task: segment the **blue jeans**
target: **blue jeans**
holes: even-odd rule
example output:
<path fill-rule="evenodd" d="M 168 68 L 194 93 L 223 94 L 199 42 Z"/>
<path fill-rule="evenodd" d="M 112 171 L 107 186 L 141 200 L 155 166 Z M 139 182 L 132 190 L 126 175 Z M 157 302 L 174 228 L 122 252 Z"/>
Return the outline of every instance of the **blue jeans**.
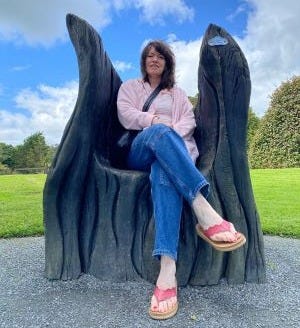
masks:
<path fill-rule="evenodd" d="M 166 255 L 177 261 L 177 253 L 183 198 L 191 204 L 198 192 L 202 193 L 204 197 L 207 197 L 209 192 L 209 184 L 195 166 L 190 156 L 183 140 L 174 130 L 163 124 L 155 124 L 141 131 L 133 141 L 128 157 L 128 166 L 132 169 L 150 172 L 151 190 L 153 205 L 155 224 L 155 242 L 153 256 L 160 258 L 161 255 Z"/>

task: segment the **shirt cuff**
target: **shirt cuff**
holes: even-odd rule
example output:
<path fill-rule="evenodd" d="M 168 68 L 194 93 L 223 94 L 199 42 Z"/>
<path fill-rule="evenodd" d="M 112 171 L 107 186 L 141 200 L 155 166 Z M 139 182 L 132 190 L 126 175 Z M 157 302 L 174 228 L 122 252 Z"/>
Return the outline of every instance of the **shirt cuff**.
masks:
<path fill-rule="evenodd" d="M 144 127 L 148 127 L 151 126 L 152 122 L 153 119 L 155 115 L 149 113 L 145 113 L 143 120 L 143 123 Z"/>

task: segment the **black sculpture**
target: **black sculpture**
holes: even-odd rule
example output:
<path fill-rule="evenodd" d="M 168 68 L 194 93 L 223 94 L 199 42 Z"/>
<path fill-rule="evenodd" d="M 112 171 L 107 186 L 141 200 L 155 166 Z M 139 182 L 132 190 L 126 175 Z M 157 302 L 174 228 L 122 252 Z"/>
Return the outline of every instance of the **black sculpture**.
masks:
<path fill-rule="evenodd" d="M 82 273 L 88 273 L 105 280 L 123 281 L 143 278 L 155 283 L 160 263 L 151 256 L 154 237 L 154 227 L 148 175 L 142 172 L 125 170 L 124 160 L 116 150 L 116 141 L 123 129 L 117 120 L 116 97 L 121 81 L 104 50 L 99 34 L 85 21 L 69 13 L 67 17 L 67 27 L 77 55 L 79 68 L 79 93 L 74 111 L 65 129 L 59 148 L 48 175 L 44 190 L 44 210 L 46 262 L 45 275 L 50 279 L 75 279 Z M 250 80 L 247 62 L 237 44 L 227 32 L 215 25 L 209 25 L 202 43 L 199 70 L 199 101 L 195 110 L 197 125 L 195 136 L 200 152 L 197 166 L 210 181 L 212 193 L 209 200 L 218 211 L 247 236 L 246 246 L 229 254 L 215 251 L 197 236 L 195 230 L 196 220 L 186 203 L 182 215 L 177 273 L 178 285 L 206 285 L 217 284 L 224 276 L 229 283 L 260 282 L 265 281 L 265 267 L 262 235 L 251 186 L 246 151 L 246 136 L 247 116 L 250 94 Z M 208 45 L 215 36 L 228 41 L 226 45 Z"/>

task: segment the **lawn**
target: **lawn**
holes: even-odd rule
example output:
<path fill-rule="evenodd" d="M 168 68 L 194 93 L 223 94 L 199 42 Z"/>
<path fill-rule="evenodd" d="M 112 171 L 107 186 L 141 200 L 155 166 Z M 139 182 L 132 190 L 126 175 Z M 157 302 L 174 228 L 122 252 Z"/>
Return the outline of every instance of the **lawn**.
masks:
<path fill-rule="evenodd" d="M 265 234 L 294 236 L 295 237 L 300 238 L 300 168 L 292 168 L 290 169 L 257 169 L 251 171 L 251 178 L 255 197 L 258 210 L 260 215 L 263 231 Z"/>
<path fill-rule="evenodd" d="M 30 174 L 26 175 L 0 175 L 0 237 L 25 236 L 39 235 L 43 234 L 42 196 L 42 192 L 46 177 L 44 174 Z"/>
<path fill-rule="evenodd" d="M 288 236 L 300 238 L 300 168 L 293 169 L 257 169 L 251 171 L 251 176 L 257 207 L 260 215 L 263 232 L 266 234 Z M 32 174 L 30 175 L 4 175 L 0 176 L 0 237 L 13 237 L 39 235 L 43 234 L 42 196 L 42 192 L 46 177 L 44 174 Z"/>

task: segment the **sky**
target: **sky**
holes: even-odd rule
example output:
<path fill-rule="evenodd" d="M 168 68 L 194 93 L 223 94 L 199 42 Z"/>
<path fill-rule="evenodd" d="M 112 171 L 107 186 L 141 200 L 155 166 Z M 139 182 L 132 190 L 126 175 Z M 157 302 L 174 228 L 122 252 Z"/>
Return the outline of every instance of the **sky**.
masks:
<path fill-rule="evenodd" d="M 169 43 L 176 56 L 176 78 L 178 86 L 184 89 L 188 96 L 195 96 L 197 92 L 197 72 L 202 38 L 209 24 L 213 23 L 223 28 L 236 40 L 243 52 L 249 65 L 252 87 L 250 105 L 258 116 L 262 117 L 268 108 L 271 95 L 280 84 L 295 75 L 300 75 L 300 0 L 130 0 L 0 0 L 0 142 L 13 145 L 23 144 L 24 139 L 37 132 L 42 132 L 48 145 L 55 145 L 59 143 L 68 120 L 74 108 L 78 92 L 78 72 L 77 59 L 66 28 L 65 19 L 67 13 L 72 13 L 85 20 L 97 30 L 107 52 L 122 80 L 140 77 L 139 59 L 143 44 L 152 39 L 160 39 Z"/>

